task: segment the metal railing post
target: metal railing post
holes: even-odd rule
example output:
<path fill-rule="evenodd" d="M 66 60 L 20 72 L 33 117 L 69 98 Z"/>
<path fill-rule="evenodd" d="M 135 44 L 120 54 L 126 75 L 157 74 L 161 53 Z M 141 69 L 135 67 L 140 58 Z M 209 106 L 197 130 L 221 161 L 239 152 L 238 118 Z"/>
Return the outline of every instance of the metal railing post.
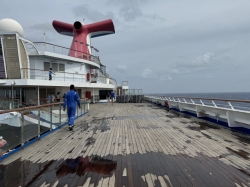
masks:
<path fill-rule="evenodd" d="M 232 110 L 235 110 L 231 103 L 229 101 L 228 103 Z"/>
<path fill-rule="evenodd" d="M 24 111 L 22 111 L 21 114 L 21 119 L 22 117 L 21 122 L 21 145 L 23 148 L 24 142 L 24 113 L 23 115 Z"/>
<path fill-rule="evenodd" d="M 82 111 L 82 106 L 83 102 L 81 102 L 81 116 L 83 114 Z"/>
<path fill-rule="evenodd" d="M 191 100 L 194 105 L 196 103 L 192 100 L 194 99 L 189 99 Z"/>
<path fill-rule="evenodd" d="M 204 105 L 203 101 L 200 99 L 201 104 Z"/>
<path fill-rule="evenodd" d="M 86 99 L 84 102 L 84 114 L 86 111 L 85 107 L 86 105 Z"/>
<path fill-rule="evenodd" d="M 61 126 L 61 102 L 59 105 L 59 123 Z"/>
<path fill-rule="evenodd" d="M 52 129 L 52 104 L 50 107 L 50 132 Z"/>
<path fill-rule="evenodd" d="M 38 136 L 40 139 L 40 107 L 38 110 L 38 118 L 39 116 L 38 123 Z"/>
<path fill-rule="evenodd" d="M 212 101 L 212 102 L 217 109 L 217 106 L 213 100 Z"/>

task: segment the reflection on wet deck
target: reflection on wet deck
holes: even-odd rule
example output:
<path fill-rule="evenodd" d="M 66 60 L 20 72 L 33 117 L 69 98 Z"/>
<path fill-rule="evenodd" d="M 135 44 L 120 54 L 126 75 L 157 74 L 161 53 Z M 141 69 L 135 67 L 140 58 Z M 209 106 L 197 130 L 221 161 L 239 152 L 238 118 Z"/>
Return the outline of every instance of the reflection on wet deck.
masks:
<path fill-rule="evenodd" d="M 121 104 L 115 103 L 115 106 L 100 104 L 91 105 L 89 114 L 77 120 L 74 131 L 70 132 L 67 127 L 64 127 L 7 158 L 0 163 L 0 185 L 9 187 L 18 186 L 113 186 L 121 187 L 126 186 L 130 187 L 153 186 L 250 186 L 250 138 L 216 125 L 187 115 L 165 110 L 150 104 Z"/>

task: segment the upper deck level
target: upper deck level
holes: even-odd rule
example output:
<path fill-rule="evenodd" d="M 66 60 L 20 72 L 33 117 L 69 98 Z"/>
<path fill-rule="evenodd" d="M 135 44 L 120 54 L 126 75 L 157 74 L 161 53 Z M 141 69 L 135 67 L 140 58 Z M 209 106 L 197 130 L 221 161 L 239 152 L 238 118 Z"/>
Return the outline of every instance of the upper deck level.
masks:
<path fill-rule="evenodd" d="M 34 85 L 43 86 L 65 86 L 73 82 L 76 86 L 81 87 L 106 88 L 113 89 L 116 85 L 116 81 L 105 72 L 102 71 L 99 57 L 76 50 L 44 42 L 32 42 L 19 36 L 18 34 L 2 33 L 1 42 L 2 45 L 0 59 L 1 57 L 0 63 L 3 67 L 1 75 L 1 80 L 0 84 L 5 85 L 11 85 L 14 79 L 17 84 L 30 86 Z M 49 69 L 50 67 L 55 74 L 53 74 L 53 82 L 49 80 Z M 68 53 L 74 53 L 76 56 L 69 56 Z"/>
<path fill-rule="evenodd" d="M 141 187 L 164 186 L 188 186 L 250 186 L 250 166 L 249 162 L 250 144 L 249 136 L 246 136 L 209 122 L 177 112 L 158 107 L 150 103 L 134 104 L 116 104 L 112 105 L 99 104 L 91 105 L 88 114 L 77 120 L 74 131 L 70 132 L 67 127 L 63 127 L 1 161 L 1 172 L 3 176 L 0 180 L 1 186 L 16 186 L 20 185 L 33 186 L 117 186 Z"/>

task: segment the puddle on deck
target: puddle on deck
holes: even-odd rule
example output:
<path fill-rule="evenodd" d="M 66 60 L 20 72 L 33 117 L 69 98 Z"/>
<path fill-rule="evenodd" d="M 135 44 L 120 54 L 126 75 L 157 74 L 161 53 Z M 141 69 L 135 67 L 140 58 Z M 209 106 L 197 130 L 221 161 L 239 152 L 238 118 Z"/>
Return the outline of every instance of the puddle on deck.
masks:
<path fill-rule="evenodd" d="M 208 186 L 234 186 L 235 183 L 248 186 L 248 180 L 250 175 L 247 170 L 235 168 L 220 161 L 219 158 L 209 157 L 201 154 L 197 157 L 190 157 L 184 154 L 176 155 L 169 155 L 159 152 L 151 152 L 142 154 L 138 153 L 126 155 L 109 155 L 105 157 L 94 156 L 86 157 L 78 157 L 74 159 L 58 160 L 53 160 L 41 163 L 34 163 L 30 161 L 18 159 L 7 165 L 0 165 L 0 186 L 10 187 L 17 186 L 41 186 L 46 180 L 46 184 L 50 184 L 51 186 L 57 182 L 57 186 L 81 186 L 88 181 L 90 186 L 96 186 L 101 185 L 105 178 L 110 177 L 109 185 L 114 186 L 145 186 L 149 185 L 145 179 L 150 174 L 157 177 L 154 180 L 154 186 L 161 186 L 163 181 L 166 185 L 164 186 L 183 186 L 180 184 L 184 184 L 187 186 L 204 186 L 204 184 L 208 184 Z M 185 145 L 182 149 L 188 149 Z M 214 184 L 210 184 L 212 180 Z M 133 163 L 129 165 L 130 161 Z M 209 170 L 205 168 L 210 168 Z"/>
<path fill-rule="evenodd" d="M 11 163 L 7 165 L 0 165 L 0 186 L 10 187 L 19 186 L 38 186 L 42 185 L 45 180 L 48 184 L 51 180 L 59 180 L 58 186 L 62 185 L 64 186 L 67 179 L 70 174 L 80 178 L 81 177 L 89 173 L 93 173 L 100 174 L 108 176 L 114 171 L 116 170 L 117 165 L 117 161 L 112 160 L 97 156 L 92 156 L 88 157 L 78 157 L 74 159 L 58 160 L 53 160 L 42 163 L 34 163 L 30 161 L 18 159 Z M 51 181 L 51 182 L 55 182 L 55 181 Z"/>

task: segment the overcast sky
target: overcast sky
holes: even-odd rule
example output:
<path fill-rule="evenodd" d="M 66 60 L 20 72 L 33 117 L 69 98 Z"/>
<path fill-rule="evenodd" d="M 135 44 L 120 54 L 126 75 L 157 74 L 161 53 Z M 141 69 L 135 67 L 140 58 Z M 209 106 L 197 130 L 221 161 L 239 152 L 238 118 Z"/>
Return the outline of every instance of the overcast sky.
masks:
<path fill-rule="evenodd" d="M 107 71 L 120 85 L 122 80 L 129 81 L 129 88 L 142 88 L 144 93 L 180 93 L 227 92 L 250 92 L 250 0 L 244 0 L 175 0 L 93 0 L 89 1 L 77 0 L 72 1 L 66 0 L 45 0 L 41 1 L 27 0 L 9 0 L 1 2 L 0 18 L 10 18 L 16 20 L 23 26 L 26 38 L 36 41 L 43 41 L 43 32 L 46 32 L 46 41 L 67 47 L 71 45 L 72 37 L 60 35 L 52 28 L 52 21 L 57 20 L 72 23 L 77 20 L 85 19 L 85 24 L 110 19 L 114 22 L 116 33 L 109 35 L 92 39 L 91 44 L 99 50 L 99 55 L 103 64 L 107 66 Z"/>

